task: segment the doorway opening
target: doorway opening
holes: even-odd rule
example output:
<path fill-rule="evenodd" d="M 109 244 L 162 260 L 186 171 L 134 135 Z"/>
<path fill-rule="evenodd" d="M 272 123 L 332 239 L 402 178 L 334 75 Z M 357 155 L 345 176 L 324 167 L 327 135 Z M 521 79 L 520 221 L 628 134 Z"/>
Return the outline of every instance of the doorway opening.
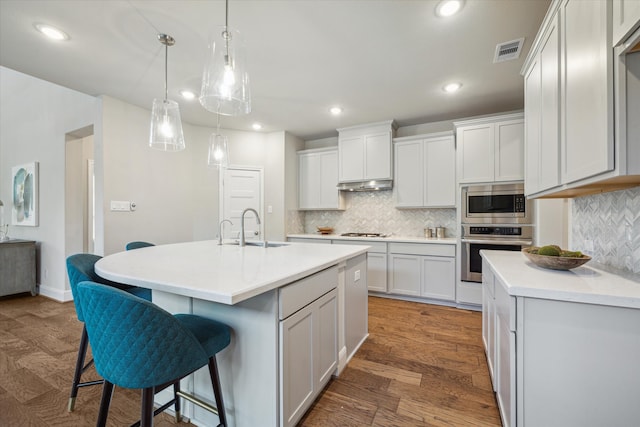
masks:
<path fill-rule="evenodd" d="M 220 219 L 230 219 L 233 225 L 225 223 L 224 236 L 237 237 L 240 231 L 242 211 L 247 208 L 253 208 L 258 212 L 261 220 L 260 224 L 258 224 L 253 213 L 248 213 L 245 217 L 245 235 L 247 240 L 263 240 L 265 222 L 263 202 L 263 169 L 258 167 L 247 167 L 233 166 L 220 170 Z"/>

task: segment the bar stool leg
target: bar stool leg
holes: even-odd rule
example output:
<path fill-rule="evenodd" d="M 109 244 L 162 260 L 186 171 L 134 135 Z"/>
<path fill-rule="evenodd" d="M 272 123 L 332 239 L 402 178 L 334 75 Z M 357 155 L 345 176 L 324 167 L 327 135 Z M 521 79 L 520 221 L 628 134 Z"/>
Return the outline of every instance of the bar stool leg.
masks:
<path fill-rule="evenodd" d="M 88 346 L 88 334 L 84 325 L 79 346 L 77 359 L 73 381 L 69 400 L 68 405 L 68 412 L 73 412 L 78 391 L 81 377 L 84 367 L 85 359 Z"/>
<path fill-rule="evenodd" d="M 180 391 L 180 381 L 178 380 L 174 385 L 174 397 L 175 401 L 174 405 L 175 411 L 175 418 L 177 424 L 181 421 L 181 407 L 180 398 L 178 394 Z"/>
<path fill-rule="evenodd" d="M 141 418 L 140 422 L 141 427 L 149 427 L 153 426 L 153 420 L 154 412 L 153 408 L 154 398 L 154 387 L 142 389 L 142 399 Z"/>
<path fill-rule="evenodd" d="M 220 423 L 219 426 L 227 427 L 227 424 L 221 388 L 217 363 L 215 355 L 210 357 L 208 362 L 209 370 L 212 382 L 218 415 Z"/>
<path fill-rule="evenodd" d="M 96 425 L 98 427 L 105 427 L 108 415 L 108 413 L 113 393 L 114 385 L 106 380 L 104 382 L 102 395 L 100 405 L 98 417 Z"/>

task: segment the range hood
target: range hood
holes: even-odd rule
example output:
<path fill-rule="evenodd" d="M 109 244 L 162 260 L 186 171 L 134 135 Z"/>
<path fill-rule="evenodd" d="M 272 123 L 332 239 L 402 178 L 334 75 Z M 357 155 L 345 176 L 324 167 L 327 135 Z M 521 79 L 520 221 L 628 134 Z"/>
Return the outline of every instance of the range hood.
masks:
<path fill-rule="evenodd" d="M 367 180 L 369 181 L 338 183 L 337 188 L 340 191 L 356 191 L 360 192 L 365 191 L 374 191 L 391 190 L 393 187 L 393 180 Z"/>

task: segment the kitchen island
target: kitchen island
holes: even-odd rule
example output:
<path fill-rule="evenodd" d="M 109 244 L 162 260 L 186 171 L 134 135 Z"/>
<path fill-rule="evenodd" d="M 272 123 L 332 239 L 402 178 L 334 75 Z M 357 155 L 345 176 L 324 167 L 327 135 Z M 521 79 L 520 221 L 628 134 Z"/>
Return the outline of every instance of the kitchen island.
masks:
<path fill-rule="evenodd" d="M 295 425 L 333 374 L 341 371 L 367 335 L 366 318 L 366 258 L 367 246 L 325 246 L 291 243 L 275 247 L 219 245 L 214 240 L 147 247 L 106 256 L 96 264 L 96 273 L 109 280 L 152 289 L 154 303 L 173 313 L 190 313 L 208 317 L 227 323 L 233 330 L 231 344 L 217 356 L 229 426 L 284 426 Z M 189 380 L 183 382 L 183 387 L 206 399 L 213 400 L 207 369 L 196 372 Z M 198 425 L 216 425 L 217 417 L 187 402 L 182 412 Z M 358 344 L 352 349 L 345 346 L 345 335 L 359 334 Z M 360 303 L 345 308 L 345 296 L 359 295 Z M 354 323 L 346 321 L 345 310 L 359 312 Z"/>
<path fill-rule="evenodd" d="M 637 425 L 640 415 L 638 392 L 640 380 L 640 281 L 637 276 L 615 273 L 592 262 L 569 271 L 558 271 L 541 268 L 530 262 L 521 252 L 483 251 L 483 337 L 490 374 L 504 426 L 618 426 Z"/>

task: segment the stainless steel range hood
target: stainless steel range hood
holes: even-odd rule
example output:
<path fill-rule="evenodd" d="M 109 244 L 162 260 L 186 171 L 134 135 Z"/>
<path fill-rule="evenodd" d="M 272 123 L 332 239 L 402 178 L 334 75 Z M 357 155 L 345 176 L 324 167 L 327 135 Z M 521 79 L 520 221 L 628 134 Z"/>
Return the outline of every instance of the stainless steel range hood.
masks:
<path fill-rule="evenodd" d="M 360 192 L 365 191 L 374 191 L 391 190 L 393 187 L 393 180 L 371 180 L 367 181 L 342 183 L 340 183 L 336 186 L 339 191 L 356 191 Z"/>

